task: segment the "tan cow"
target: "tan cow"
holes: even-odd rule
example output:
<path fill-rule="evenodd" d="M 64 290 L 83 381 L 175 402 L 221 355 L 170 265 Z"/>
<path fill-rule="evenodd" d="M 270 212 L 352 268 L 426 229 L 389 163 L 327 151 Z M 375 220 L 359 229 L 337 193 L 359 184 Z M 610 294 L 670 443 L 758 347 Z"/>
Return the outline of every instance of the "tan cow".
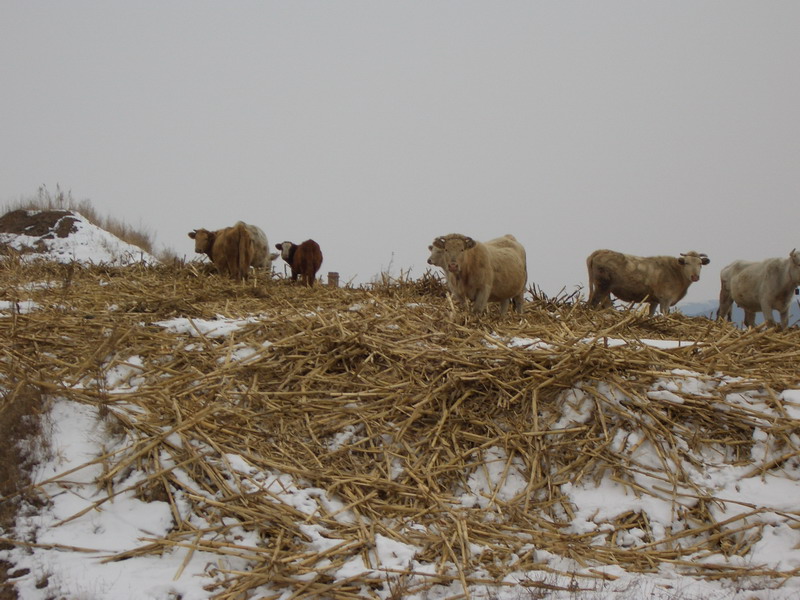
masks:
<path fill-rule="evenodd" d="M 190 238 L 195 240 L 195 252 L 207 254 L 221 275 L 230 277 L 236 280 L 247 279 L 254 255 L 254 244 L 249 229 L 243 222 L 239 221 L 234 226 L 214 231 L 209 231 L 205 229 L 197 229 L 187 234 Z"/>
<path fill-rule="evenodd" d="M 800 253 L 793 249 L 787 258 L 771 258 L 760 262 L 736 261 L 725 267 L 720 274 L 721 281 L 720 302 L 718 317 L 731 320 L 732 304 L 734 302 L 745 311 L 745 326 L 752 327 L 755 321 L 755 313 L 762 312 L 767 323 L 774 326 L 773 310 L 779 311 L 783 330 L 788 326 L 788 316 L 793 292 L 800 283 Z"/>
<path fill-rule="evenodd" d="M 710 260 L 706 255 L 691 251 L 677 257 L 665 256 L 643 257 L 629 255 L 609 250 L 596 250 L 587 259 L 589 282 L 589 304 L 593 306 L 612 307 L 611 294 L 626 302 L 647 302 L 651 305 L 649 315 L 653 316 L 660 305 L 661 314 L 667 314 L 670 308 L 685 296 L 690 284 L 699 280 L 702 266 L 709 264 Z"/>
<path fill-rule="evenodd" d="M 527 281 L 526 252 L 520 243 L 511 234 L 482 243 L 460 234 L 451 234 L 435 238 L 430 248 L 431 256 L 427 262 L 442 267 L 445 271 L 449 290 L 458 303 L 472 302 L 472 312 L 481 315 L 489 301 L 500 303 L 500 315 L 505 314 L 511 301 L 518 313 L 522 313 L 524 292 Z"/>

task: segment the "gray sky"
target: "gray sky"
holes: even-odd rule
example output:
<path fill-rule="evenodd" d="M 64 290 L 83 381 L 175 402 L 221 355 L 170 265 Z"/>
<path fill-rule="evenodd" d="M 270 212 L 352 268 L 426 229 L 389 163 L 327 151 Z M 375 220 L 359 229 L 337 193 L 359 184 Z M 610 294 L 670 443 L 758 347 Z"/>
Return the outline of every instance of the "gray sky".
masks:
<path fill-rule="evenodd" d="M 800 179 L 800 1 L 465 1 L 381 2 L 344 0 L 311 2 L 83 1 L 53 2 L 0 0 L 0 202 L 34 195 L 41 184 L 69 189 L 77 200 L 88 198 L 100 212 L 155 231 L 157 243 L 192 256 L 189 229 L 225 227 L 240 219 L 262 226 L 270 241 L 316 239 L 326 255 L 322 271 L 339 270 L 343 280 L 369 281 L 382 270 L 410 269 L 414 278 L 426 271 L 427 246 L 435 236 L 457 231 L 484 240 L 511 232 L 527 247 L 529 279 L 549 294 L 586 284 L 585 257 L 602 246 L 638 255 L 675 254 L 692 249 L 707 253 L 712 261 L 687 296 L 687 302 L 717 298 L 719 269 L 733 260 L 783 256 L 800 243 L 795 224 Z"/>

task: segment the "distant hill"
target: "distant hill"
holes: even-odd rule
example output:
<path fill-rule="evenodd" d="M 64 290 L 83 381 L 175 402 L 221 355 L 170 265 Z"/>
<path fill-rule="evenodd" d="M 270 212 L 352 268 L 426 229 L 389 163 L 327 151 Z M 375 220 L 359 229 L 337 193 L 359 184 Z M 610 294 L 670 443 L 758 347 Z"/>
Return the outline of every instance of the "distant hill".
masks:
<path fill-rule="evenodd" d="M 63 263 L 75 261 L 84 263 L 107 264 L 119 266 L 137 263 L 153 264 L 159 262 L 156 258 L 137 246 L 125 242 L 116 236 L 90 222 L 77 212 L 69 210 L 27 210 L 22 209 L 12 211 L 0 217 L 0 250 L 10 249 L 27 257 L 36 257 Z"/>
<path fill-rule="evenodd" d="M 702 316 L 714 319 L 716 318 L 719 305 L 718 300 L 710 300 L 703 302 L 695 302 L 679 303 L 676 308 L 688 316 Z M 796 296 L 791 305 L 789 321 L 790 326 L 796 324 L 800 319 L 800 296 Z M 734 304 L 732 315 L 733 321 L 738 324 L 742 324 L 744 319 L 744 314 L 742 310 Z M 762 313 L 757 313 L 756 318 L 756 324 L 762 323 L 764 319 Z M 775 318 L 778 318 L 777 313 L 774 313 Z"/>

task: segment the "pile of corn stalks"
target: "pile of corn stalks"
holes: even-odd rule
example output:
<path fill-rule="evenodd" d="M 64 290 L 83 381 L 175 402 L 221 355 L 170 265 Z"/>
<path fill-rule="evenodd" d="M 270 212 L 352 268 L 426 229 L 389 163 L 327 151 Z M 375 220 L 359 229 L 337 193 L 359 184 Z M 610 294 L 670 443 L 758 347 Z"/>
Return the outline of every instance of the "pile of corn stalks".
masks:
<path fill-rule="evenodd" d="M 498 317 L 495 306 L 480 320 L 453 306 L 436 276 L 366 288 L 303 287 L 263 276 L 242 284 L 210 275 L 191 265 L 115 268 L 45 263 L 22 264 L 9 259 L 0 267 L 2 298 L 13 306 L 0 320 L 2 403 L 14 402 L 14 390 L 32 386 L 47 395 L 100 406 L 110 424 L 130 440 L 125 450 L 96 458 L 106 466 L 99 484 L 113 498 L 121 474 L 134 467 L 149 474 L 137 487 L 141 498 L 172 503 L 175 526 L 169 534 L 109 560 L 168 552 L 177 547 L 248 559 L 247 571 L 218 572 L 213 584 L 219 598 L 241 598 L 262 585 L 293 590 L 298 597 L 356 598 L 365 584 L 382 585 L 383 579 L 336 581 L 328 575 L 358 553 L 370 565 L 370 548 L 377 533 L 422 549 L 416 558 L 439 566 L 413 589 L 460 579 L 467 590 L 478 568 L 499 584 L 509 573 L 552 569 L 536 557 L 539 550 L 570 558 L 585 567 L 615 564 L 629 571 L 654 572 L 667 562 L 688 574 L 716 578 L 759 575 L 781 579 L 795 574 L 696 561 L 704 555 L 744 555 L 761 533 L 744 518 L 760 511 L 754 506 L 734 522 L 716 523 L 708 507 L 716 500 L 691 480 L 682 467 L 702 448 L 715 448 L 736 465 L 749 464 L 756 425 L 784 446 L 785 454 L 773 464 L 753 465 L 754 473 L 766 472 L 799 455 L 791 436 L 799 425 L 794 419 L 768 417 L 726 399 L 735 392 L 754 392 L 778 403 L 777 394 L 800 383 L 800 332 L 762 329 L 744 332 L 728 324 L 676 314 L 649 319 L 640 311 L 591 310 L 574 298 L 548 299 L 537 293 L 521 315 Z M 641 547 L 621 544 L 620 533 L 639 527 L 653 540 L 645 513 L 627 513 L 613 521 L 605 542 L 568 530 L 575 508 L 562 491 L 564 484 L 598 480 L 609 474 L 633 494 L 694 497 L 682 530 Z M 233 453 L 260 470 L 291 475 L 299 485 L 318 487 L 346 506 L 334 512 L 323 500 L 312 517 L 261 492 L 248 492 L 247 476 L 224 464 Z M 528 486 L 513 498 L 501 497 L 496 488 L 471 507 L 459 501 L 470 475 L 485 467 L 486 449 L 503 448 L 507 471 L 522 463 Z M 680 403 L 647 396 L 653 383 L 689 371 L 698 379 L 731 376 L 710 398 L 686 393 Z M 171 319 L 248 319 L 248 323 L 229 335 L 179 334 L 157 323 Z M 635 431 L 659 452 L 662 469 L 638 465 L 612 441 Z M 593 403 L 591 419 L 564 425 L 562 407 L 576 387 Z M 324 553 L 309 552 L 301 523 L 320 523 L 339 544 Z M 223 535 L 231 520 L 259 534 L 260 546 L 241 546 Z M 144 361 L 134 381 L 107 384 L 107 374 L 136 356 Z M 174 504 L 179 489 L 209 525 L 205 531 L 188 522 Z M 644 470 L 661 482 L 649 489 L 637 484 L 633 475 Z M 670 350 L 638 342 L 643 339 L 683 340 Z M 31 300 L 39 306 L 31 312 L 13 310 Z M 189 474 L 197 489 L 175 474 L 178 467 Z M 487 549 L 478 556 L 470 551 L 471 543 Z M 336 518 L 343 509 L 354 518 Z"/>

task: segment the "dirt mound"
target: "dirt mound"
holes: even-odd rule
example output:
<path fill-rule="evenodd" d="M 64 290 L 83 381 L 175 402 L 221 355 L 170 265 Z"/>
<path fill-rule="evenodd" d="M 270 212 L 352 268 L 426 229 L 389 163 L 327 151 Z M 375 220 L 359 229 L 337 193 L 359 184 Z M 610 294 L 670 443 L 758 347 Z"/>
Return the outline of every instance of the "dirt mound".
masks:
<path fill-rule="evenodd" d="M 7 213 L 0 218 L 0 233 L 6 233 L 36 237 L 43 239 L 51 239 L 55 237 L 64 238 L 77 231 L 75 224 L 78 220 L 71 211 L 64 210 L 30 211 L 21 209 Z"/>
<path fill-rule="evenodd" d="M 7 213 L 0 218 L 0 255 L 11 256 L 21 256 L 24 261 L 39 260 L 61 262 L 77 262 L 93 264 L 124 265 L 141 262 L 156 263 L 157 259 L 138 246 L 127 242 L 115 234 L 93 223 L 81 214 L 71 210 L 33 210 L 19 209 Z"/>

